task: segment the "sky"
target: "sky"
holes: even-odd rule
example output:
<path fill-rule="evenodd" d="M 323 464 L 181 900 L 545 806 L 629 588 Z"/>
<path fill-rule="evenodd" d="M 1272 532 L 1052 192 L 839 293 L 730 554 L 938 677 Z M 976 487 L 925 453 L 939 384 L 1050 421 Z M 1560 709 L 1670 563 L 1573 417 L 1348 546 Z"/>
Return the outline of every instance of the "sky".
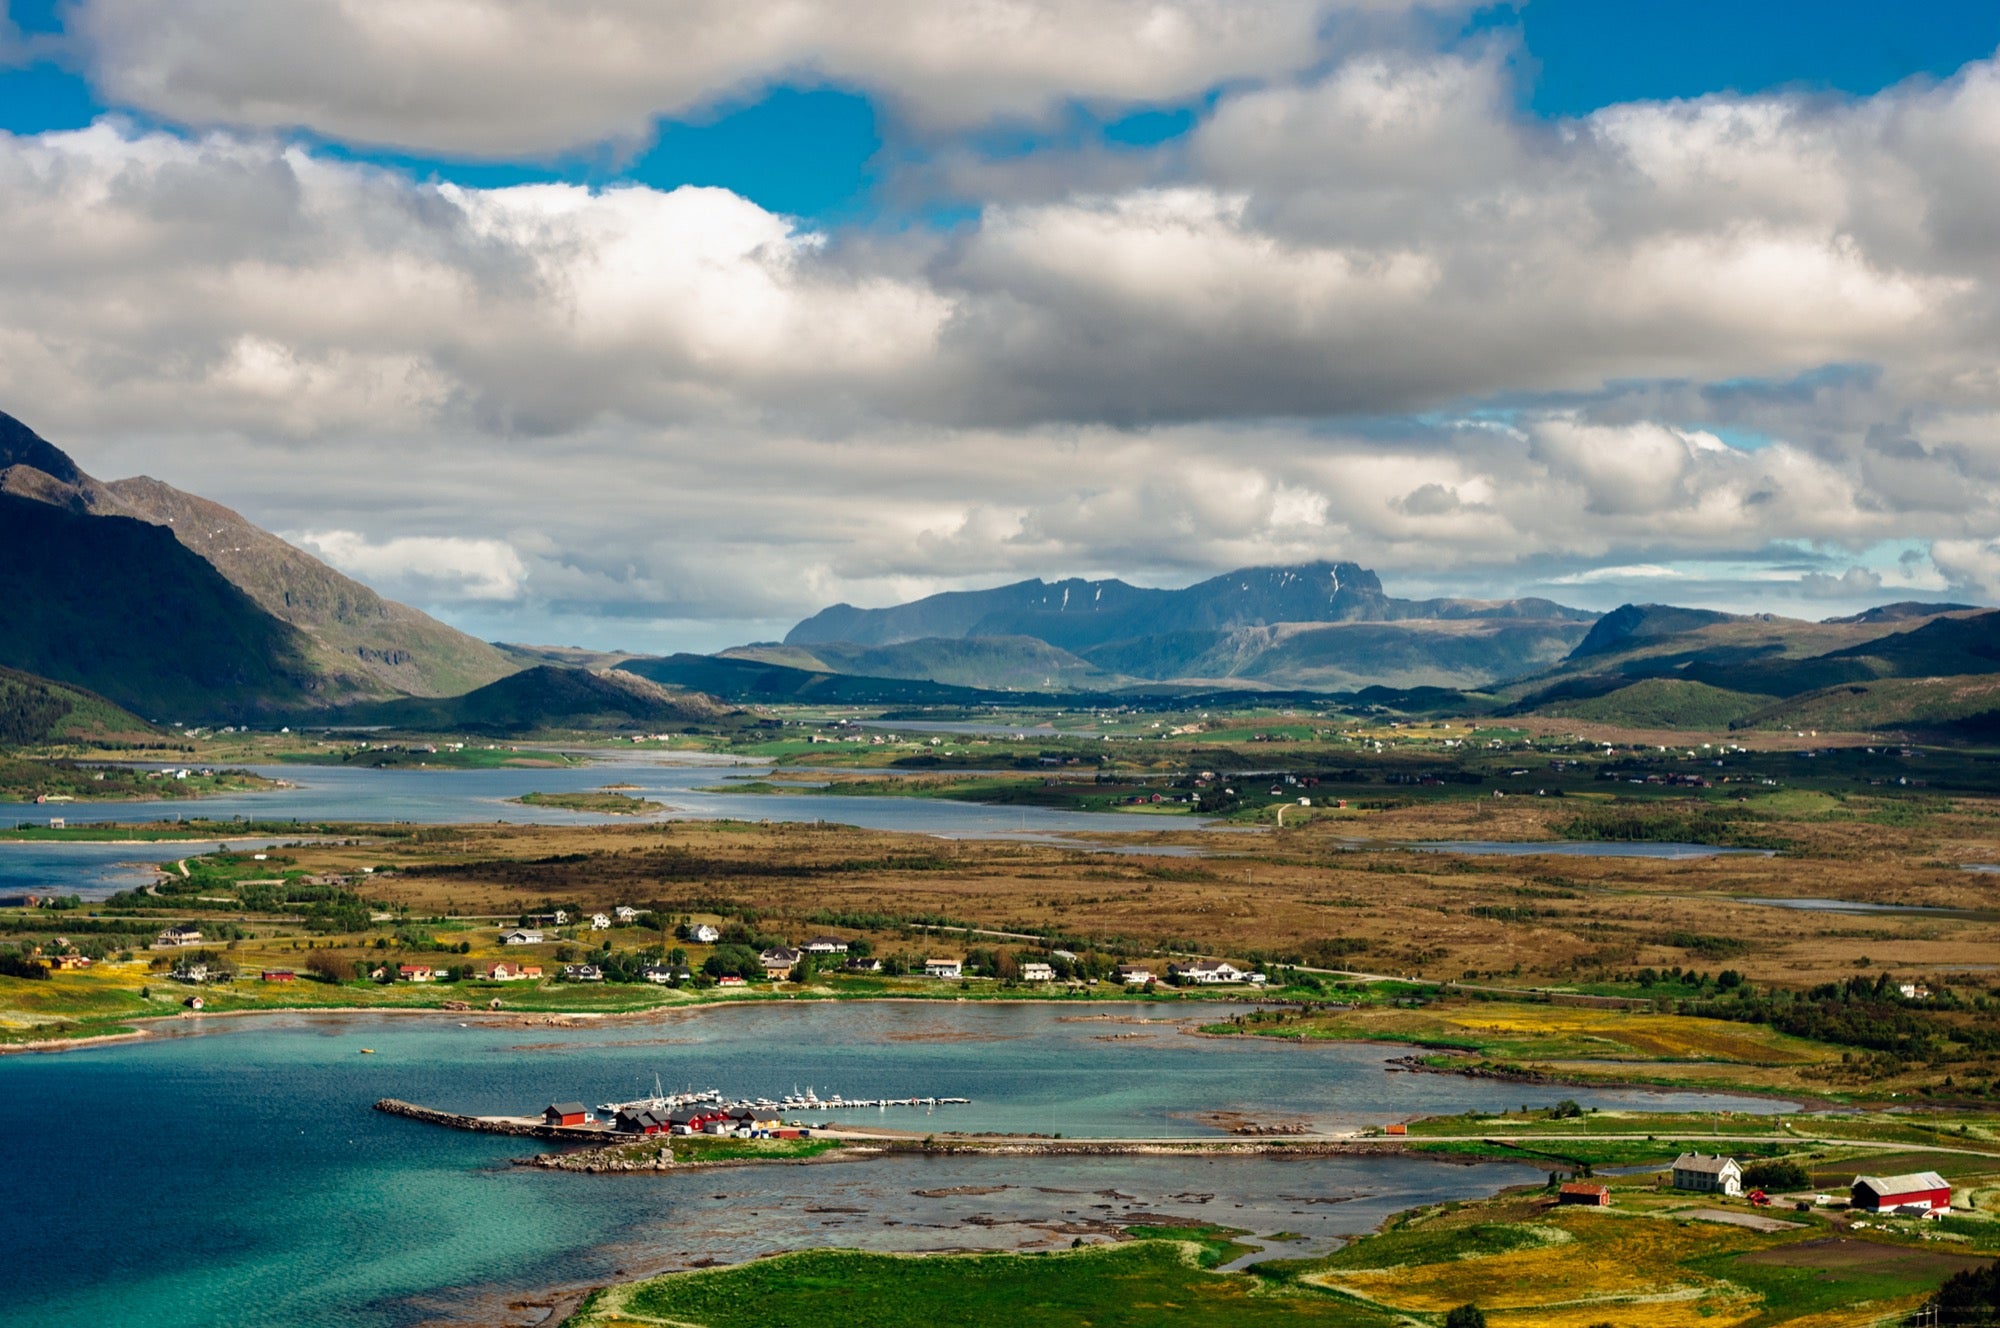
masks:
<path fill-rule="evenodd" d="M 941 590 L 1078 574 L 1177 586 L 1238 566 L 1343 557 L 1376 569 L 1392 595 L 1546 596 L 1587 608 L 1660 601 L 1819 618 L 1897 599 L 2000 601 L 2000 5 L 1534 0 L 1502 6 L 1396 0 L 462 0 L 8 0 L 0 27 L 0 403 L 104 479 L 143 472 L 226 503 L 379 589 L 487 638 L 666 652 L 769 639 L 830 602 L 882 605 Z"/>

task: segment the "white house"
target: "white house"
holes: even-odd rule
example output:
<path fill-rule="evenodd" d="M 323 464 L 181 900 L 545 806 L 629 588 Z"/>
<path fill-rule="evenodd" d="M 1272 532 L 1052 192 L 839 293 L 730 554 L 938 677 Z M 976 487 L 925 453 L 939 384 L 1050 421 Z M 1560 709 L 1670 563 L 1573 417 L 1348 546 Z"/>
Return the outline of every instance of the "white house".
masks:
<path fill-rule="evenodd" d="M 1235 983 L 1244 981 L 1245 973 L 1224 961 L 1196 961 L 1192 963 L 1169 965 L 1169 976 L 1181 982 L 1203 985 Z"/>
<path fill-rule="evenodd" d="M 941 979 L 957 979 L 963 977 L 962 960 L 952 959 L 928 958 L 925 962 L 925 974 L 929 977 Z"/>
<path fill-rule="evenodd" d="M 705 944 L 715 944 L 721 939 L 720 931 L 714 926 L 707 924 L 697 924 L 689 931 L 689 938 L 696 943 Z"/>
<path fill-rule="evenodd" d="M 1720 1155 L 1705 1155 L 1697 1152 L 1681 1154 L 1671 1166 L 1671 1182 L 1674 1189 L 1719 1193 L 1729 1196 L 1740 1196 L 1742 1176 L 1739 1164 L 1732 1158 Z"/>
<path fill-rule="evenodd" d="M 1026 982 L 1050 982 L 1055 980 L 1055 970 L 1050 963 L 1038 961 L 1027 961 L 1020 964 L 1020 979 Z"/>
<path fill-rule="evenodd" d="M 601 912 L 591 915 L 591 930 L 609 930 L 613 924 L 610 916 Z"/>
<path fill-rule="evenodd" d="M 1127 985 L 1143 985 L 1154 980 L 1154 974 L 1147 967 L 1132 965 L 1119 965 L 1113 972 L 1113 978 Z"/>
<path fill-rule="evenodd" d="M 802 947 L 806 953 L 817 955 L 846 954 L 849 948 L 847 942 L 841 938 L 830 936 L 821 936 L 807 940 Z"/>
<path fill-rule="evenodd" d="M 628 924 L 635 922 L 640 915 L 640 911 L 630 906 L 620 905 L 614 908 L 613 915 L 617 923 Z"/>
<path fill-rule="evenodd" d="M 522 945 L 541 944 L 545 940 L 542 932 L 524 929 L 516 929 L 501 934 L 500 941 L 502 945 Z"/>
<path fill-rule="evenodd" d="M 181 924 L 169 927 L 158 934 L 154 943 L 154 948 L 177 948 L 199 946 L 203 941 L 203 933 L 192 924 Z"/>

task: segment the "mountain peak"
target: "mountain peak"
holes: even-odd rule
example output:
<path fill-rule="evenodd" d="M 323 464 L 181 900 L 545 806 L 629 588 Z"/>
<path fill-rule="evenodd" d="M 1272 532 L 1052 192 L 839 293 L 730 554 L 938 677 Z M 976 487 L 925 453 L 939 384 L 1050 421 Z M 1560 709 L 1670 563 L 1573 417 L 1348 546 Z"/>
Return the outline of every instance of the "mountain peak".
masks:
<path fill-rule="evenodd" d="M 79 484 L 84 476 L 72 459 L 15 417 L 0 411 L 0 471 L 19 465 L 32 468 L 69 485 Z"/>

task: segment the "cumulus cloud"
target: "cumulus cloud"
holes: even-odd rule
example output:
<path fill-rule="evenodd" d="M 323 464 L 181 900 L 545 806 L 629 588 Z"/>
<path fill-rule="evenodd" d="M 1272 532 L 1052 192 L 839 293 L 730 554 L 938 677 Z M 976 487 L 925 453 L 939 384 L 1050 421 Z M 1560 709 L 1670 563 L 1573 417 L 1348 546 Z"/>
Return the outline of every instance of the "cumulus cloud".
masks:
<path fill-rule="evenodd" d="M 332 530 L 293 534 L 289 540 L 369 584 L 386 589 L 393 595 L 420 600 L 512 600 L 519 596 L 526 567 L 520 556 L 505 542 L 492 539 L 416 536 L 394 537 L 377 543 L 354 531 Z"/>
<path fill-rule="evenodd" d="M 1324 37 L 1335 20 L 1415 8 L 1415 0 L 995 0 L 941 5 L 919 0 L 794 0 L 749 6 L 715 0 L 401 0 L 392 6 L 319 0 L 79 0 L 73 19 L 97 83 L 122 104 L 187 124 L 312 130 L 327 136 L 412 149 L 499 156 L 562 151 L 607 140 L 645 139 L 656 117 L 680 114 L 780 79 L 823 80 L 873 91 L 927 123 L 958 127 L 1001 117 L 1035 117 L 1074 101 L 1151 102 L 1191 98 L 1225 82 L 1301 71 L 1325 57 Z"/>

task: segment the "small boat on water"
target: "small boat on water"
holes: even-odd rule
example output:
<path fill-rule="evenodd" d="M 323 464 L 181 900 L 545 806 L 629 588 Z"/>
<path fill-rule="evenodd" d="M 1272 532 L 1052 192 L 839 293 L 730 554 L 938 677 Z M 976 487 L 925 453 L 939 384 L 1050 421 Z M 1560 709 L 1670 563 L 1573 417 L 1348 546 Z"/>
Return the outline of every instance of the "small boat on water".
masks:
<path fill-rule="evenodd" d="M 368 1055 L 376 1054 L 375 1050 L 370 1048 L 361 1048 L 359 1054 Z"/>

